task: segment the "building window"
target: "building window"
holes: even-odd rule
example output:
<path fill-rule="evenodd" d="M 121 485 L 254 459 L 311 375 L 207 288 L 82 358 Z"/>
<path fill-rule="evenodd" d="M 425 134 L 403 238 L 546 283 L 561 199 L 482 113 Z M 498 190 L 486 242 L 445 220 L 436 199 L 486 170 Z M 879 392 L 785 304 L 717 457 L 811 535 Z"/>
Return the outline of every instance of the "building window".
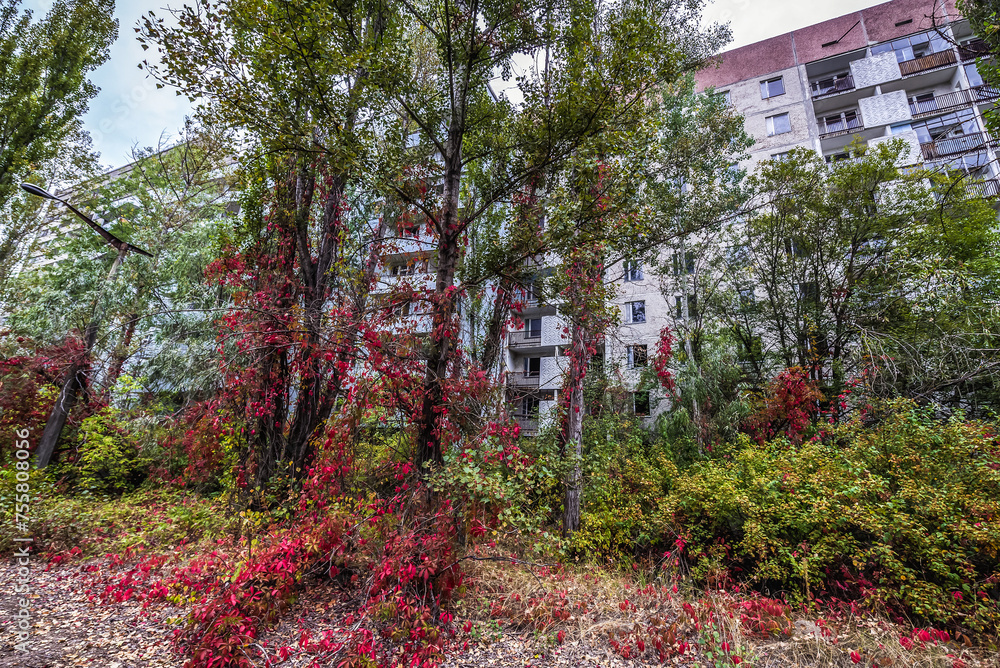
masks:
<path fill-rule="evenodd" d="M 627 346 L 628 366 L 630 369 L 647 367 L 647 347 L 644 343 L 640 345 L 631 345 Z"/>
<path fill-rule="evenodd" d="M 541 338 L 542 322 L 542 318 L 526 319 L 525 322 L 525 334 L 526 338 Z"/>
<path fill-rule="evenodd" d="M 650 416 L 650 393 L 647 391 L 640 391 L 638 392 L 633 392 L 633 402 L 634 414 L 641 417 Z"/>
<path fill-rule="evenodd" d="M 634 260 L 628 260 L 623 263 L 624 271 L 624 280 L 628 282 L 642 281 L 644 277 L 641 262 Z"/>
<path fill-rule="evenodd" d="M 872 47 L 872 56 L 889 51 L 894 51 L 898 62 L 901 63 L 945 50 L 949 47 L 947 40 L 935 31 L 931 31 L 923 33 L 916 34 Z"/>
<path fill-rule="evenodd" d="M 773 116 L 767 117 L 766 120 L 767 136 L 773 136 L 786 133 L 791 131 L 790 119 L 788 113 L 784 113 Z"/>
<path fill-rule="evenodd" d="M 408 218 L 404 218 L 399 221 L 398 228 L 399 237 L 405 237 L 416 238 L 420 236 L 420 225 L 419 223 Z"/>
<path fill-rule="evenodd" d="M 683 262 L 681 252 L 674 252 L 672 258 L 673 275 L 677 276 L 683 274 L 693 274 L 695 270 L 695 263 L 696 259 L 693 251 L 688 251 L 684 254 L 684 258 Z"/>
<path fill-rule="evenodd" d="M 715 94 L 723 101 L 726 106 L 732 106 L 731 93 L 728 89 L 724 91 L 720 91 Z"/>
<path fill-rule="evenodd" d="M 536 378 L 540 376 L 540 357 L 528 357 L 523 359 L 523 370 L 524 376 L 529 377 Z"/>
<path fill-rule="evenodd" d="M 977 66 L 975 62 L 964 65 L 965 72 L 971 87 L 976 87 L 983 86 L 985 82 L 978 71 Z"/>
<path fill-rule="evenodd" d="M 771 154 L 771 159 L 777 161 L 782 161 L 788 158 L 790 151 L 782 152 Z"/>
<path fill-rule="evenodd" d="M 818 304 L 820 300 L 819 289 L 818 283 L 813 281 L 798 283 L 798 296 L 800 300 Z"/>
<path fill-rule="evenodd" d="M 390 268 L 390 274 L 395 277 L 404 276 L 412 276 L 421 273 L 427 273 L 428 267 L 428 259 L 419 259 L 405 263 L 393 264 Z"/>
<path fill-rule="evenodd" d="M 696 295 L 689 295 L 686 297 L 687 309 L 687 318 L 693 318 L 697 317 L 697 302 Z M 685 317 L 684 310 L 685 298 L 681 296 L 674 296 L 674 313 L 676 319 L 681 319 Z"/>
<path fill-rule="evenodd" d="M 519 403 L 519 408 L 520 412 L 516 414 L 518 417 L 527 418 L 533 418 L 538 417 L 540 400 L 537 396 L 528 395 L 523 397 Z"/>
<path fill-rule="evenodd" d="M 784 247 L 786 255 L 799 258 L 808 257 L 808 253 L 802 240 L 794 237 L 789 237 L 784 239 Z"/>
<path fill-rule="evenodd" d="M 626 323 L 646 323 L 645 301 L 635 301 L 633 302 L 627 302 L 625 305 L 626 309 Z"/>
<path fill-rule="evenodd" d="M 744 308 L 752 306 L 755 302 L 755 292 L 753 288 L 747 287 L 749 288 L 742 288 L 738 290 L 738 301 L 740 306 Z"/>
<path fill-rule="evenodd" d="M 784 94 L 785 92 L 783 85 L 783 81 L 782 76 L 772 79 L 760 82 L 761 98 L 766 99 Z"/>

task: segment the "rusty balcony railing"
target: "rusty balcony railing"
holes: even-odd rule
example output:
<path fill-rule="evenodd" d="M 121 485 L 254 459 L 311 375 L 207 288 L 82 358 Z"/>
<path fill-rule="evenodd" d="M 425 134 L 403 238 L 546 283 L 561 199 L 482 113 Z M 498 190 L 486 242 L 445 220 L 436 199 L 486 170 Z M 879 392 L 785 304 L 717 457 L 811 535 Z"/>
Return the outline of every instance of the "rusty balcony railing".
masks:
<path fill-rule="evenodd" d="M 980 181 L 976 181 L 968 183 L 968 191 L 975 196 L 986 199 L 994 198 L 1000 196 L 1000 183 L 995 179 L 987 179 Z"/>
<path fill-rule="evenodd" d="M 983 41 L 977 39 L 959 47 L 959 57 L 963 62 L 976 60 L 977 58 L 989 56 L 989 48 Z"/>
<path fill-rule="evenodd" d="M 517 347 L 533 347 L 541 345 L 541 330 L 523 330 L 521 331 L 514 331 L 509 333 L 509 345 Z"/>
<path fill-rule="evenodd" d="M 521 435 L 530 436 L 536 436 L 539 431 L 539 419 L 535 417 L 524 416 L 520 415 L 514 415 L 514 420 L 519 426 Z"/>
<path fill-rule="evenodd" d="M 540 374 L 536 372 L 535 373 L 527 372 L 509 372 L 507 375 L 507 382 L 510 387 L 519 388 L 538 388 L 540 383 Z"/>
<path fill-rule="evenodd" d="M 899 63 L 900 71 L 903 77 L 957 63 L 957 58 L 953 50 L 947 49 L 921 57 Z"/>
<path fill-rule="evenodd" d="M 841 118 L 834 122 L 828 122 L 825 120 L 819 123 L 819 131 L 821 139 L 825 139 L 851 133 L 855 131 L 864 129 L 863 119 L 858 111 L 853 117 Z"/>
<path fill-rule="evenodd" d="M 909 102 L 911 114 L 914 119 L 922 118 L 953 109 L 966 106 L 994 101 L 1000 96 L 1000 88 L 985 85 L 973 88 L 960 90 L 937 96 L 929 100 Z"/>
<path fill-rule="evenodd" d="M 924 160 L 934 160 L 945 156 L 976 151 L 995 146 L 996 142 L 986 133 L 974 133 L 948 138 L 944 138 L 921 144 L 921 150 Z"/>
<path fill-rule="evenodd" d="M 813 99 L 816 99 L 852 90 L 855 88 L 855 83 L 852 75 L 848 74 L 835 80 L 829 79 L 814 81 L 810 83 Z"/>

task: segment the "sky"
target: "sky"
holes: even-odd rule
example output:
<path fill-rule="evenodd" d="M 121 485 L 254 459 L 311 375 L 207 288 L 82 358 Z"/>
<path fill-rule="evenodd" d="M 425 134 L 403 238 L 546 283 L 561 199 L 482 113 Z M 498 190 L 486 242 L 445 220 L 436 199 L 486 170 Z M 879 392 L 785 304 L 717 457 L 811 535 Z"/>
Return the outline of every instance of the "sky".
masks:
<path fill-rule="evenodd" d="M 92 80 L 102 90 L 92 102 L 83 122 L 101 156 L 101 162 L 110 168 L 127 164 L 132 147 L 156 147 L 161 135 L 175 138 L 191 108 L 187 101 L 168 88 L 156 89 L 155 82 L 137 65 L 145 58 L 153 57 L 153 49 L 143 52 L 135 38 L 134 28 L 141 16 L 151 10 L 165 16 L 164 6 L 182 6 L 183 0 L 116 0 L 116 16 L 119 20 L 119 38 L 112 47 L 109 61 L 91 75 Z M 730 23 L 734 39 L 726 48 L 738 47 L 876 4 L 879 0 L 838 0 L 820 4 L 809 0 L 717 0 L 705 10 L 705 20 Z M 51 6 L 51 0 L 24 0 L 22 7 L 34 9 L 40 16 Z"/>

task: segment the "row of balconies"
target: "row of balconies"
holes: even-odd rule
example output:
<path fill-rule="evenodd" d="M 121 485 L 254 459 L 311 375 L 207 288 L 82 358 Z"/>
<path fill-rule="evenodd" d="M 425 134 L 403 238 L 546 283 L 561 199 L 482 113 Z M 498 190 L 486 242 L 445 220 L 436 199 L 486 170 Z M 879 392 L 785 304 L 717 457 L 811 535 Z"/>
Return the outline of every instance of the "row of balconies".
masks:
<path fill-rule="evenodd" d="M 988 47 L 980 40 L 958 47 L 957 54 L 955 49 L 947 49 L 898 63 L 900 76 L 905 77 L 957 64 L 959 62 L 969 62 L 985 56 L 989 55 Z M 855 90 L 856 84 L 853 72 L 837 76 L 831 76 L 809 82 L 814 100 Z M 864 62 L 864 58 L 854 62 Z"/>
<path fill-rule="evenodd" d="M 985 85 L 967 89 L 959 90 L 935 96 L 928 100 L 909 99 L 909 109 L 912 120 L 918 120 L 946 112 L 978 104 L 984 104 L 993 102 L 1000 98 L 1000 88 Z M 820 138 L 824 140 L 861 131 L 866 129 L 860 109 L 840 113 L 837 117 L 828 116 L 818 123 Z"/>

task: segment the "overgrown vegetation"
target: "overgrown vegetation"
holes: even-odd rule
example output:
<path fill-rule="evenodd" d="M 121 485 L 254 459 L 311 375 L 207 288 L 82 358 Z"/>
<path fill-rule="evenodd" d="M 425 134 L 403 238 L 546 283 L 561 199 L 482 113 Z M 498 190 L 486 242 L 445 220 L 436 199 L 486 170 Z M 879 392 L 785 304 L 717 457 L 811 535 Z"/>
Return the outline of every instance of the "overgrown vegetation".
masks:
<path fill-rule="evenodd" d="M 963 665 L 973 645 L 995 650 L 1000 626 L 1000 451 L 996 420 L 998 245 L 995 208 L 956 174 L 902 168 L 903 146 L 890 140 L 832 168 L 805 149 L 763 164 L 751 175 L 730 168 L 751 144 L 737 115 L 714 94 L 696 94 L 690 74 L 724 43 L 725 28 L 701 27 L 699 3 L 662 0 L 644 3 L 511 2 L 330 3 L 198 0 L 173 24 L 148 15 L 140 39 L 164 57 L 152 75 L 204 104 L 178 147 L 139 151 L 130 171 L 109 183 L 84 182 L 89 205 L 119 219 L 113 230 L 152 249 L 153 258 L 129 256 L 114 283 L 103 282 L 109 258 L 99 238 L 74 237 L 12 281 L 26 302 L 8 309 L 0 339 L 0 547 L 10 553 L 25 532 L 50 565 L 78 564 L 93 602 L 179 609 L 175 646 L 190 667 L 275 665 L 297 653 L 337 667 L 440 665 L 463 646 L 498 636 L 500 625 L 532 633 L 540 648 L 596 637 L 621 658 L 731 665 L 762 659 L 760 643 L 795 638 L 798 621 L 813 625 L 800 660 L 818 665 Z M 561 316 L 552 363 L 563 382 L 548 414 L 521 403 L 538 430 L 530 436 L 509 413 L 519 377 L 544 388 L 537 368 L 516 378 L 505 357 L 511 332 L 551 337 L 527 311 L 549 300 Z M 614 357 L 624 344 L 615 272 L 640 280 L 643 266 L 657 270 L 659 292 L 677 308 L 654 340 Z M 81 390 L 51 465 L 35 470 L 11 445 L 22 429 L 36 442 L 70 372 Z M 335 587 L 350 607 L 335 624 L 276 645 L 266 639 L 318 587 Z M 487 86 L 498 70 L 508 74 L 521 57 L 546 65 L 517 79 L 524 100 L 516 105 Z M 646 324 L 646 306 L 626 312 L 626 324 Z M 10 520 L 26 502 L 31 516 L 22 528 Z"/>

